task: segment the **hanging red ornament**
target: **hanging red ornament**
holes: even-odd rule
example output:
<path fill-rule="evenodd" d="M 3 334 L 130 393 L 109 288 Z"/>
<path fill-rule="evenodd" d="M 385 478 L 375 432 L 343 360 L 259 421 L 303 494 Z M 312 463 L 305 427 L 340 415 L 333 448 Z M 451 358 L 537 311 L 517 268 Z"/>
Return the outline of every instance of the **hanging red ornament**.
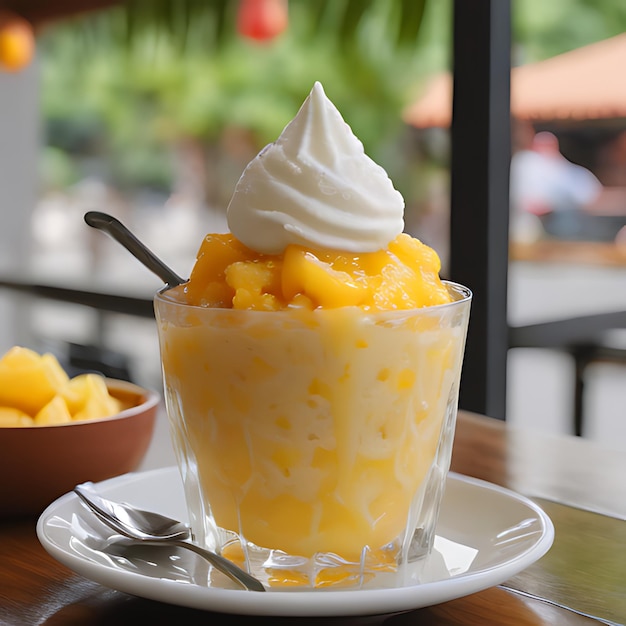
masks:
<path fill-rule="evenodd" d="M 241 0 L 238 8 L 237 21 L 237 31 L 241 36 L 258 41 L 267 41 L 279 36 L 288 26 L 288 11 L 287 0 Z"/>

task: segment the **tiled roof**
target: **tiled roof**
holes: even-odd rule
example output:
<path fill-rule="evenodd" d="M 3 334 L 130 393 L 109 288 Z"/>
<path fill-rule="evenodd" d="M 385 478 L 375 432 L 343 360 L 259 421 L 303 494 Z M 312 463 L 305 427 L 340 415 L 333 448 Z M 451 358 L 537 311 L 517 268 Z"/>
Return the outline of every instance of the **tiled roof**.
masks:
<path fill-rule="evenodd" d="M 626 34 L 622 34 L 539 62 L 513 68 L 511 74 L 511 111 L 516 118 L 534 121 L 582 120 L 626 118 Z M 434 77 L 421 97 L 406 109 L 403 117 L 408 124 L 421 128 L 436 127 L 446 127 L 450 124 L 452 104 L 452 79 L 450 74 L 444 73 Z"/>

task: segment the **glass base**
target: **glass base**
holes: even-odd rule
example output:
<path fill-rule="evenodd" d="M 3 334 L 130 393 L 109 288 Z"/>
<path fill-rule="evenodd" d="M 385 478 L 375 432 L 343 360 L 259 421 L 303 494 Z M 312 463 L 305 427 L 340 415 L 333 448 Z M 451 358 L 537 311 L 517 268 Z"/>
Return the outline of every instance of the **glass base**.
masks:
<path fill-rule="evenodd" d="M 412 544 L 411 560 L 402 562 L 400 542 L 375 550 L 364 547 L 359 562 L 349 561 L 334 553 L 318 553 L 309 558 L 303 556 L 291 555 L 281 551 L 263 548 L 241 540 L 234 532 L 218 529 L 226 539 L 221 552 L 224 556 L 255 576 L 267 587 L 278 590 L 335 589 L 345 589 L 390 588 L 415 584 L 419 582 L 422 567 L 431 550 L 429 546 Z M 415 536 L 424 536 L 422 529 Z"/>

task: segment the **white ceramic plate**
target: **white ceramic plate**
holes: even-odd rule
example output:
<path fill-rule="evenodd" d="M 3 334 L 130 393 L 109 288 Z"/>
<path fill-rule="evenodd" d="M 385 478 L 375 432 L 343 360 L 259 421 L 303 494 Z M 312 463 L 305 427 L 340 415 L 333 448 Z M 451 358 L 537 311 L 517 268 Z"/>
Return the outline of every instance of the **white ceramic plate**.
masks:
<path fill-rule="evenodd" d="M 384 589 L 247 592 L 229 585 L 228 579 L 219 576 L 209 585 L 197 582 L 206 574 L 206 565 L 190 551 L 150 546 L 131 546 L 118 539 L 111 540 L 107 532 L 81 504 L 75 494 L 68 493 L 51 504 L 38 519 L 37 534 L 44 548 L 56 559 L 74 571 L 105 586 L 141 597 L 199 609 L 244 615 L 321 616 L 373 615 L 400 612 L 432 605 L 467 595 L 501 583 L 536 561 L 547 552 L 553 542 L 554 528 L 548 516 L 531 500 L 493 484 L 450 473 L 437 530 L 435 549 L 424 571 L 424 582 L 418 585 Z M 186 521 L 182 484 L 176 467 L 128 474 L 98 483 L 98 491 L 111 498 L 124 501 Z"/>

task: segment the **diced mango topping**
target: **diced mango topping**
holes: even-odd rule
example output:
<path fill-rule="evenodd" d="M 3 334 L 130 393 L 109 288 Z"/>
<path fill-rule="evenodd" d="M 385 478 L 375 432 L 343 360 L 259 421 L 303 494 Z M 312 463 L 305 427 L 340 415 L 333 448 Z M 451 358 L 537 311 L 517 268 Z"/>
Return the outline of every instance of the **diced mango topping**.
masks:
<path fill-rule="evenodd" d="M 20 346 L 14 346 L 0 360 L 0 427 L 13 427 L 55 425 L 77 421 L 112 416 L 122 409 L 120 401 L 110 395 L 103 377 L 97 374 L 82 374 L 71 380 L 54 355 L 48 353 L 41 355 L 34 351 Z"/>
<path fill-rule="evenodd" d="M 367 310 L 411 309 L 450 302 L 451 297 L 439 277 L 440 261 L 435 251 L 418 240 L 402 233 L 384 250 L 356 255 L 330 250 L 312 250 L 296 245 L 289 245 L 282 256 L 263 255 L 248 249 L 231 234 L 210 234 L 205 237 L 188 283 L 176 291 L 189 305 L 260 310 L 277 310 L 296 307 L 312 309 L 357 306 Z"/>

